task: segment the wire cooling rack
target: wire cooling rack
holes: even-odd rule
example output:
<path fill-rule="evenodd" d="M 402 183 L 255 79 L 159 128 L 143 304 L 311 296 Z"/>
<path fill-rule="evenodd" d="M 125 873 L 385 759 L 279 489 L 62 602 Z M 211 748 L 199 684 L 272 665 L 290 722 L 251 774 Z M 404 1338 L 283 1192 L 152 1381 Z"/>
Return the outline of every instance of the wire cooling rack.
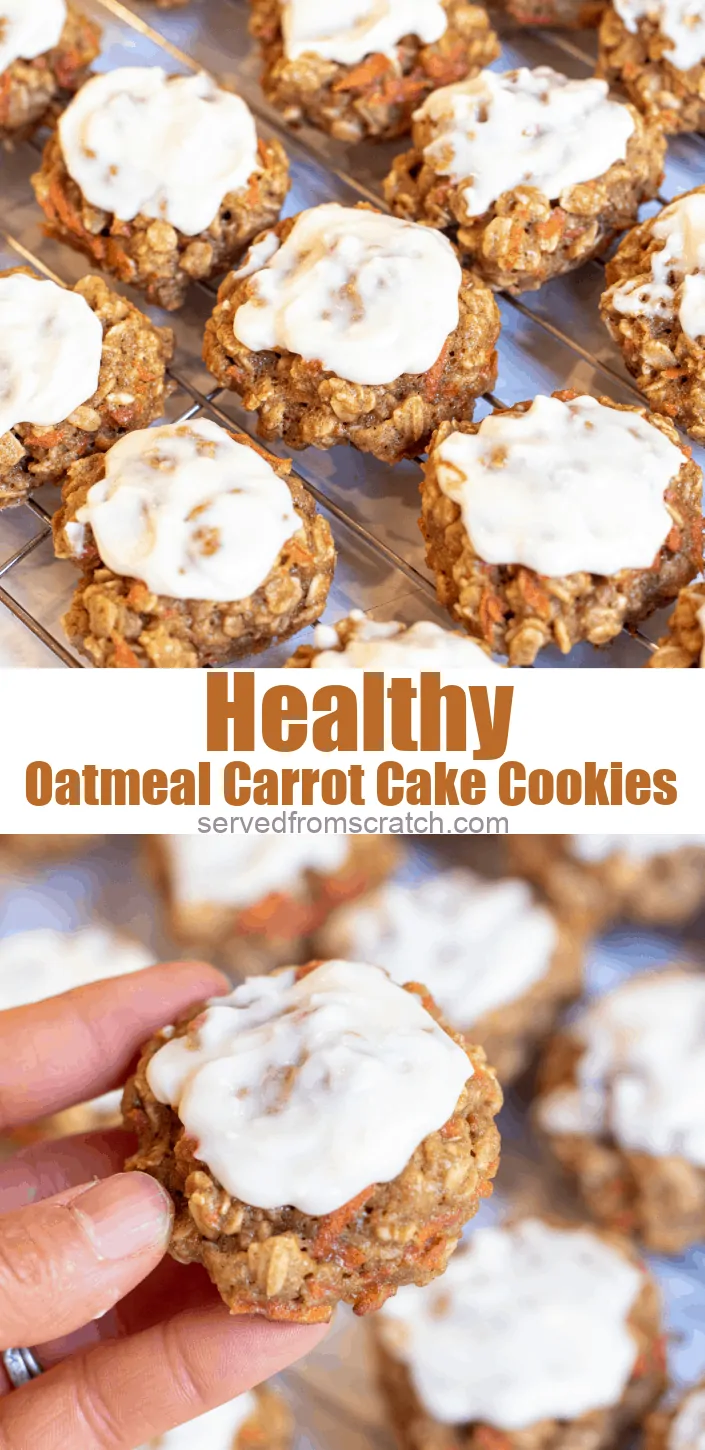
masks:
<path fill-rule="evenodd" d="M 141 938 L 160 960 L 172 960 L 181 953 L 164 933 L 161 914 L 145 878 L 138 847 L 128 836 L 92 844 L 90 851 L 45 870 L 18 867 L 15 875 L 0 876 L 0 938 L 35 926 L 71 931 L 100 919 Z M 321 1347 L 278 1379 L 278 1386 L 292 1405 L 297 1423 L 296 1450 L 393 1450 L 378 1394 L 368 1323 L 340 1310 L 330 1334 Z M 528 1088 L 524 1085 L 510 1092 L 501 1116 L 502 1158 L 494 1196 L 483 1205 L 474 1223 L 495 1221 L 507 1213 L 570 1213 L 575 1210 L 558 1178 L 542 1161 L 527 1120 Z M 659 1280 L 663 1296 L 670 1376 L 676 1388 L 696 1382 L 705 1374 L 705 1244 L 675 1258 L 649 1256 L 649 1266 Z M 685 935 L 625 927 L 595 941 L 588 958 L 586 988 L 588 996 L 608 990 L 633 972 L 688 959 L 705 964 L 705 916 Z M 409 840 L 401 876 L 411 883 L 436 870 L 469 861 L 482 870 L 499 843 L 482 839 L 472 843 L 440 840 L 424 843 Z M 500 869 L 495 855 L 490 869 Z"/>
<path fill-rule="evenodd" d="M 158 63 L 173 72 L 206 67 L 221 81 L 238 89 L 256 114 L 262 133 L 282 137 L 291 161 L 292 185 L 285 210 L 287 214 L 327 200 L 380 202 L 381 182 L 402 142 L 378 146 L 345 147 L 307 126 L 291 134 L 265 99 L 258 84 L 258 56 L 247 32 L 247 0 L 192 0 L 186 10 L 162 11 L 147 0 L 81 0 L 81 6 L 103 25 L 103 50 L 95 68 Z M 391 468 L 348 447 L 321 453 L 311 449 L 294 457 L 294 464 L 332 526 L 339 559 L 325 617 L 332 621 L 357 606 L 379 618 L 449 620 L 437 603 L 418 528 L 418 464 L 410 462 Z M 629 402 L 641 400 L 599 318 L 597 304 L 603 285 L 603 264 L 594 261 L 568 277 L 555 279 L 535 294 L 499 299 L 502 318 L 496 393 L 480 400 L 475 415 L 480 418 L 496 403 L 510 404 L 542 392 L 569 387 Z M 77 579 L 72 565 L 54 559 L 49 525 L 59 492 L 47 484 L 21 506 L 0 512 L 0 664 L 81 668 L 86 662 L 67 644 L 60 623 Z M 86 259 L 43 235 L 41 214 L 28 179 L 38 166 L 42 137 L 3 156 L 0 195 L 0 269 L 23 264 L 69 285 L 90 270 Z M 175 328 L 178 347 L 171 373 L 176 387 L 167 407 L 170 422 L 203 414 L 254 435 L 254 418 L 243 411 L 234 395 L 217 387 L 201 361 L 202 336 L 216 288 L 195 284 L 184 309 L 171 317 L 152 307 L 149 314 Z M 580 78 L 594 69 L 594 36 L 515 28 L 505 33 L 498 68 L 545 64 Z M 661 611 L 633 635 L 625 631 L 605 650 L 581 644 L 567 658 L 551 647 L 539 655 L 539 666 L 644 666 L 655 639 L 663 632 L 668 611 Z M 703 180 L 705 142 L 681 137 L 670 143 L 662 201 Z M 282 664 L 293 646 L 272 648 L 255 663 Z M 141 295 L 123 289 L 144 309 Z"/>

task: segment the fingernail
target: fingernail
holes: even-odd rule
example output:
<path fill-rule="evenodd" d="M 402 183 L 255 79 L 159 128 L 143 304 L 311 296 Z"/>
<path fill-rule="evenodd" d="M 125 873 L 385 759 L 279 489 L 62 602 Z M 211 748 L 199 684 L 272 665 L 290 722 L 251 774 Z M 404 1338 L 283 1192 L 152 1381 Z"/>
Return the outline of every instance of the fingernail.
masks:
<path fill-rule="evenodd" d="M 99 1258 L 109 1260 L 128 1258 L 152 1249 L 165 1249 L 170 1235 L 173 1212 L 172 1202 L 163 1187 L 149 1175 L 137 1171 L 113 1176 L 92 1186 L 71 1203 L 69 1207 Z"/>

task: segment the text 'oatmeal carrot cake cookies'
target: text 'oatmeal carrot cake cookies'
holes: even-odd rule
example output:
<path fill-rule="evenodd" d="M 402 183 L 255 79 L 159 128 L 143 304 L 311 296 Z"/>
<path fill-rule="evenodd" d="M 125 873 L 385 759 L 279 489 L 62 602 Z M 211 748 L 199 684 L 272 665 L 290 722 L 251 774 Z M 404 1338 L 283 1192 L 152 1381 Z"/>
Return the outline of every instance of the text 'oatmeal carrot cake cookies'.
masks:
<path fill-rule="evenodd" d="M 548 67 L 495 73 L 488 70 L 471 80 L 436 91 L 414 115 L 413 148 L 397 158 L 385 183 L 385 197 L 397 215 L 451 231 L 463 261 L 494 287 L 516 292 L 536 289 L 552 277 L 573 270 L 603 250 L 616 233 L 635 223 L 640 202 L 657 194 L 667 144 L 658 126 L 643 119 L 635 109 L 608 98 L 606 82 L 596 79 L 570 80 Z"/>
<path fill-rule="evenodd" d="M 705 582 L 696 582 L 680 591 L 675 607 L 668 621 L 668 634 L 659 639 L 657 647 L 647 663 L 649 668 L 705 668 Z"/>
<path fill-rule="evenodd" d="M 164 1184 L 175 1202 L 175 1219 L 170 1251 L 179 1262 L 202 1262 L 232 1312 L 298 1322 L 327 1321 L 338 1301 L 348 1302 L 360 1314 L 377 1309 L 402 1283 L 426 1284 L 443 1272 L 465 1224 L 491 1189 L 500 1144 L 494 1121 L 502 1095 L 483 1052 L 447 1029 L 423 987 L 400 987 L 378 966 L 331 960 L 248 980 L 229 996 L 214 1000 L 188 1024 L 159 1033 L 147 1046 L 122 1101 L 126 1123 L 138 1134 L 139 1148 L 126 1166 L 150 1172 Z"/>
<path fill-rule="evenodd" d="M 378 622 L 366 617 L 362 611 L 355 610 L 333 626 L 320 624 L 315 627 L 311 644 L 300 645 L 287 663 L 287 668 L 398 670 L 423 669 L 439 670 L 448 668 L 481 669 L 500 669 L 483 646 L 465 636 L 443 628 L 430 621 L 418 621 L 409 626 L 396 621 Z"/>
<path fill-rule="evenodd" d="M 589 1006 L 549 1044 L 542 1067 L 535 1117 L 559 1163 L 575 1178 L 590 1211 L 602 1224 L 634 1234 L 654 1252 L 679 1253 L 705 1235 L 705 975 L 674 969 L 633 978 Z"/>
<path fill-rule="evenodd" d="M 263 86 L 267 98 L 294 124 L 306 119 L 342 141 L 355 142 L 365 138 L 390 139 L 409 130 L 412 112 L 431 91 L 475 73 L 499 55 L 499 44 L 483 6 L 463 0 L 357 0 L 331 5 L 324 0 L 252 0 L 251 31 L 259 40 L 264 63 Z"/>
<path fill-rule="evenodd" d="M 132 429 L 144 427 L 162 414 L 171 386 L 165 371 L 175 343 L 171 329 L 157 327 L 138 309 L 96 277 L 84 277 L 71 290 L 21 269 L 0 274 L 0 372 L 4 384 L 0 407 L 0 508 L 23 502 L 29 492 L 47 482 L 59 483 L 70 465 L 85 456 L 101 453 Z"/>
<path fill-rule="evenodd" d="M 423 982 L 454 1031 L 464 1034 L 483 1047 L 505 1086 L 529 1064 L 535 1049 L 554 1026 L 560 1007 L 579 994 L 582 978 L 583 939 L 574 931 L 561 923 L 555 912 L 539 903 L 528 884 L 518 879 L 488 880 L 460 867 L 412 884 L 391 882 L 360 901 L 336 910 L 315 940 L 316 955 L 375 961 L 402 985 L 408 978 L 410 962 L 416 977 Z"/>
<path fill-rule="evenodd" d="M 53 235 L 83 251 L 106 271 L 146 292 L 148 299 L 172 311 L 183 304 L 190 280 L 209 280 L 230 266 L 254 235 L 277 219 L 289 186 L 288 161 L 280 142 L 258 139 L 254 118 L 242 98 L 217 86 L 206 73 L 170 76 L 158 67 L 128 67 L 97 76 L 87 82 L 62 115 L 44 151 L 41 168 L 33 178 L 34 189 Z"/>
<path fill-rule="evenodd" d="M 41 1001 L 100 980 L 123 977 L 152 965 L 156 958 L 140 941 L 104 925 L 93 925 L 72 932 L 41 928 L 18 932 L 0 939 L 0 1010 L 6 1011 Z M 13 1140 L 28 1142 L 110 1127 L 120 1123 L 121 1088 L 86 1103 L 72 1107 L 12 1132 Z"/>
<path fill-rule="evenodd" d="M 636 408 L 562 391 L 491 415 L 479 423 L 443 423 L 432 438 L 422 484 L 422 524 L 428 565 L 435 571 L 438 597 L 456 620 L 515 665 L 531 665 L 542 647 L 553 642 L 565 654 L 581 640 L 604 646 L 627 624 L 636 623 L 677 595 L 679 589 L 700 571 L 702 558 L 701 475 L 670 421 Z"/>
<path fill-rule="evenodd" d="M 56 106 L 82 84 L 89 66 L 100 51 L 100 28 L 65 0 L 3 0 L 0 29 L 0 141 L 9 144 L 30 137 L 39 125 L 50 120 Z"/>
<path fill-rule="evenodd" d="M 602 317 L 651 408 L 669 417 L 698 441 L 705 440 L 705 186 L 681 196 L 627 234 L 606 269 L 607 286 L 600 303 Z"/>
<path fill-rule="evenodd" d="M 705 835 L 609 835 L 587 834 L 580 836 L 552 835 L 512 836 L 508 844 L 512 866 L 537 885 L 565 916 L 587 931 L 599 930 L 618 920 L 630 920 L 653 925 L 684 923 L 705 906 Z"/>
<path fill-rule="evenodd" d="M 281 437 L 290 448 L 327 448 L 346 441 L 388 463 L 423 452 L 433 430 L 445 418 L 472 415 L 475 399 L 494 383 L 497 365 L 495 346 L 500 325 L 498 308 L 488 288 L 461 267 L 448 239 L 428 229 L 389 217 L 365 206 L 348 208 L 332 202 L 301 213 L 255 241 L 242 269 L 231 273 L 220 286 L 217 305 L 205 331 L 204 360 L 218 381 L 241 396 L 245 408 L 258 414 L 258 432 L 267 440 Z"/>
<path fill-rule="evenodd" d="M 149 841 L 149 857 L 156 884 L 166 906 L 168 929 L 175 939 L 207 952 L 215 950 L 239 971 L 265 970 L 281 964 L 304 961 L 312 955 L 310 938 L 335 908 L 374 888 L 395 868 L 399 858 L 398 846 L 390 835 L 355 837 L 326 834 L 290 838 L 272 835 L 252 839 L 236 835 L 152 836 Z"/>
<path fill-rule="evenodd" d="M 141 1450 L 289 1450 L 293 1440 L 293 1421 L 291 1413 L 284 1400 L 268 1384 L 243 1393 L 232 1400 L 196 1418 L 149 1441 Z"/>
<path fill-rule="evenodd" d="M 550 1224 L 540 1219 L 525 1219 L 506 1226 L 479 1228 L 455 1253 L 443 1281 L 424 1290 L 404 1288 L 375 1321 L 375 1337 L 379 1349 L 381 1386 L 402 1450 L 588 1450 L 618 1450 L 629 1430 L 641 1423 L 665 1384 L 658 1289 L 627 1243 L 584 1226 Z"/>
<path fill-rule="evenodd" d="M 648 1418 L 645 1428 L 645 1450 L 701 1450 L 705 1440 L 705 1381 L 684 1394 L 676 1405 L 667 1410 L 657 1410 Z"/>
<path fill-rule="evenodd" d="M 639 109 L 656 119 L 667 133 L 705 131 L 705 8 L 700 0 L 615 0 L 606 6 L 599 29 L 598 72 L 611 84 L 620 86 Z"/>
<path fill-rule="evenodd" d="M 334 569 L 335 552 L 330 529 L 288 463 L 269 456 L 243 435 L 232 435 L 205 418 L 133 432 L 105 453 L 72 465 L 62 491 L 63 503 L 53 520 L 55 554 L 78 565 L 84 573 L 63 623 L 70 641 L 100 667 L 190 668 L 226 662 L 260 650 L 316 621 L 323 610 Z"/>

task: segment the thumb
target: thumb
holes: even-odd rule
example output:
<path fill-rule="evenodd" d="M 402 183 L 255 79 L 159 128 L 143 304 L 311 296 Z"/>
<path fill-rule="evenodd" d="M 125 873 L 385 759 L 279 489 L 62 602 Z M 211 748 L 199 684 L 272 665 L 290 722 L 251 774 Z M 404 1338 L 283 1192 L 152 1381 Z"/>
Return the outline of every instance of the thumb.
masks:
<path fill-rule="evenodd" d="M 131 1172 L 69 1190 L 52 1198 L 0 1217 L 0 1350 L 16 1345 L 30 1345 L 67 1334 L 101 1316 L 154 1269 L 166 1250 L 170 1235 L 173 1211 L 169 1197 L 158 1182 L 146 1174 Z"/>

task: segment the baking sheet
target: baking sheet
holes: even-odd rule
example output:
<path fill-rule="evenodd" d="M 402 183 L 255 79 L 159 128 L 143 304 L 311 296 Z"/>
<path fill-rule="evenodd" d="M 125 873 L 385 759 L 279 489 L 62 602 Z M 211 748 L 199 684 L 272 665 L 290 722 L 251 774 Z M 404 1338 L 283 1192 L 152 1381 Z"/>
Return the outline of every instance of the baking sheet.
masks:
<path fill-rule="evenodd" d="M 96 68 L 158 63 L 175 72 L 203 66 L 243 94 L 257 115 L 262 131 L 282 135 L 290 158 L 293 182 L 284 214 L 328 200 L 380 200 L 380 184 L 395 153 L 407 143 L 347 147 L 307 127 L 292 135 L 260 92 L 256 51 L 247 34 L 247 0 L 192 0 L 186 11 L 162 11 L 144 0 L 82 0 L 82 6 L 104 26 L 103 51 Z M 448 617 L 437 603 L 418 528 L 418 464 L 408 462 L 392 469 L 348 446 L 323 453 L 310 450 L 295 456 L 295 465 L 331 522 L 339 557 L 325 618 L 332 621 L 357 606 L 378 618 L 398 618 L 407 623 L 424 616 L 448 624 Z M 603 266 L 597 261 L 520 299 L 501 298 L 502 324 L 496 393 L 479 401 L 476 417 L 484 416 L 496 399 L 508 405 L 542 391 L 571 387 L 628 402 L 641 401 L 598 317 L 597 302 L 603 283 Z M 73 567 L 54 559 L 48 522 L 59 497 L 55 488 L 45 485 L 28 504 L 0 513 L 0 666 L 91 667 L 66 643 L 60 623 L 76 581 Z M 0 269 L 24 263 L 70 284 L 90 270 L 86 259 L 42 235 L 42 215 L 28 183 L 41 151 L 41 138 L 3 156 L 0 195 Z M 183 312 L 170 316 L 150 307 L 150 315 L 175 327 L 178 345 L 172 373 L 178 385 L 169 405 L 169 419 L 184 419 L 203 411 L 218 421 L 254 433 L 254 417 L 244 413 L 234 395 L 215 387 L 200 358 L 203 329 L 214 302 L 215 287 L 196 285 Z M 499 68 L 546 63 L 577 77 L 592 73 L 594 37 L 515 29 L 505 34 Z M 582 643 L 566 658 L 553 647 L 540 653 L 538 666 L 643 667 L 670 611 L 659 611 L 634 637 L 625 632 L 604 651 Z M 702 181 L 705 145 L 700 138 L 678 138 L 670 144 L 663 200 Z M 280 665 L 293 650 L 290 644 L 272 648 L 256 664 Z M 141 307 L 144 299 L 126 288 Z"/>
<path fill-rule="evenodd" d="M 0 937 L 32 927 L 76 928 L 96 919 L 111 922 L 142 938 L 160 958 L 168 959 L 180 955 L 162 931 L 158 906 L 147 883 L 138 844 L 127 837 L 115 837 L 82 856 L 46 870 L 25 869 L 0 881 Z M 277 1381 L 295 1411 L 297 1426 L 296 1450 L 360 1450 L 365 1445 L 392 1450 L 377 1394 L 367 1325 L 343 1309 L 324 1345 Z M 517 1211 L 576 1211 L 549 1165 L 544 1162 L 527 1126 L 528 1086 L 510 1093 L 500 1119 L 503 1149 L 496 1191 L 472 1223 L 488 1222 Z M 705 1375 L 705 1244 L 678 1258 L 650 1256 L 648 1260 L 662 1287 L 669 1340 L 669 1369 L 675 1386 L 683 1387 Z M 705 917 L 684 935 L 659 933 L 624 927 L 595 942 L 588 961 L 587 990 L 589 996 L 608 990 L 631 973 L 677 960 L 695 960 L 705 965 Z M 470 846 L 459 842 L 409 843 L 401 875 L 414 881 L 438 869 L 471 858 L 480 867 L 496 849 L 496 843 L 477 841 Z"/>

